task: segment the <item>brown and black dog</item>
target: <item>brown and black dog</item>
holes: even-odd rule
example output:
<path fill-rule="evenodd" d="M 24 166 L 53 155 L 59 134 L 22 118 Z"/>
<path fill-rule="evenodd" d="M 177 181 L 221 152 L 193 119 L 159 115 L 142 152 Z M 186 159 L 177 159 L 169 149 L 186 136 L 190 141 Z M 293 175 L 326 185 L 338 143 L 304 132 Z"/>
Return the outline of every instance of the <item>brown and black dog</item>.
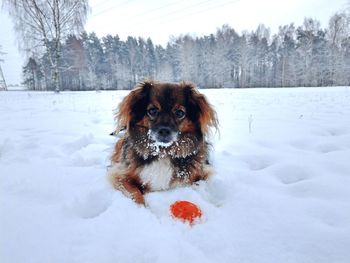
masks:
<path fill-rule="evenodd" d="M 151 191 L 166 190 L 181 185 L 189 185 L 201 180 L 205 180 L 212 174 L 208 160 L 208 145 L 206 138 L 211 127 L 217 128 L 218 124 L 216 113 L 203 94 L 199 93 L 193 84 L 185 82 L 178 83 L 165 83 L 153 81 L 146 81 L 138 84 L 120 103 L 116 117 L 118 128 L 127 130 L 122 138 L 116 143 L 112 158 L 112 165 L 109 171 L 109 178 L 115 188 L 121 191 L 139 204 L 145 204 L 144 194 Z"/>

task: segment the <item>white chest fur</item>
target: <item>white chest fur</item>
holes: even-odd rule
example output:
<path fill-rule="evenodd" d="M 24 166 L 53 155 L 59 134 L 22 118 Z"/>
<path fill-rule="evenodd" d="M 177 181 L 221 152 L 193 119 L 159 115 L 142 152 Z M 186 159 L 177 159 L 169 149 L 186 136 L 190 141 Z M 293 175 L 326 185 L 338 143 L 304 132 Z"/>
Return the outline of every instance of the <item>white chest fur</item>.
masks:
<path fill-rule="evenodd" d="M 170 185 L 170 183 L 173 173 L 173 169 L 172 167 L 169 159 L 160 159 L 156 161 L 155 161 L 148 165 L 147 165 L 141 170 L 140 174 L 141 180 L 142 178 L 143 183 L 151 185 L 150 186 L 152 191 L 156 191 L 169 189 Z"/>

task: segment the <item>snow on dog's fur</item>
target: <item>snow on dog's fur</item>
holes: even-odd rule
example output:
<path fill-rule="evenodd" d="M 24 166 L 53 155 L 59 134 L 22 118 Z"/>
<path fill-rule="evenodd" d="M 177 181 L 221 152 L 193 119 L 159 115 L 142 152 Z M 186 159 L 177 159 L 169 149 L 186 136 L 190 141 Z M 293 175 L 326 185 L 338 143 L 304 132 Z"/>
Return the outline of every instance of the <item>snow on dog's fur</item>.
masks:
<path fill-rule="evenodd" d="M 206 137 L 211 127 L 217 128 L 218 123 L 216 113 L 205 97 L 190 83 L 184 82 L 178 83 L 165 83 L 153 81 L 145 81 L 137 85 L 123 100 L 119 106 L 116 118 L 119 129 L 126 129 L 124 136 L 116 143 L 114 152 L 112 156 L 112 166 L 109 171 L 109 177 L 114 187 L 133 199 L 136 203 L 144 204 L 144 194 L 151 191 L 166 190 L 181 185 L 188 185 L 201 180 L 205 180 L 210 176 L 211 171 L 208 159 L 208 145 Z"/>

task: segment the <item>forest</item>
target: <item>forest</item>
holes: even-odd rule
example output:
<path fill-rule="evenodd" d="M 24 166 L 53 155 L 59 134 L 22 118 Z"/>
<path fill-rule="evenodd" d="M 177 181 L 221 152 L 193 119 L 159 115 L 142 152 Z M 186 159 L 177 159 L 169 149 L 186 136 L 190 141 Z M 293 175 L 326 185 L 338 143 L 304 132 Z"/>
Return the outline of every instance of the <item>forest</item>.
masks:
<path fill-rule="evenodd" d="M 183 80 L 191 81 L 201 88 L 239 88 L 262 87 L 292 87 L 335 86 L 350 85 L 350 42 L 349 15 L 345 13 L 336 13 L 330 19 L 327 27 L 322 29 L 317 19 L 305 18 L 303 24 L 299 26 L 292 24 L 280 26 L 278 32 L 272 35 L 269 29 L 263 25 L 259 25 L 255 31 L 238 33 L 230 25 L 224 25 L 212 34 L 204 36 L 183 35 L 171 38 L 166 46 L 155 45 L 150 38 L 146 39 L 129 36 L 124 42 L 118 35 L 108 35 L 100 38 L 94 33 L 82 33 L 78 37 L 71 35 L 61 42 L 59 64 L 60 72 L 59 81 L 62 90 L 95 90 L 130 89 L 139 81 L 145 79 L 154 79 L 173 82 Z M 49 62 L 49 57 L 46 51 L 30 57 L 23 69 L 24 84 L 31 90 L 55 90 L 52 78 L 53 70 Z"/>

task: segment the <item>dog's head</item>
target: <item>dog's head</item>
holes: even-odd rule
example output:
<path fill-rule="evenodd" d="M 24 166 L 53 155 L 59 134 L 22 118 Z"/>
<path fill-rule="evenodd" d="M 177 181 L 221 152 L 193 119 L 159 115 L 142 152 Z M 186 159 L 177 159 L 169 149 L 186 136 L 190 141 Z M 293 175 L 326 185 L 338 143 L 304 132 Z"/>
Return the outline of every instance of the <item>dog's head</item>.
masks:
<path fill-rule="evenodd" d="M 150 142 L 159 146 L 166 148 L 175 143 L 179 144 L 182 138 L 194 137 L 196 141 L 201 141 L 208 132 L 211 126 L 217 128 L 218 122 L 215 112 L 203 94 L 199 93 L 193 84 L 184 82 L 178 84 L 170 83 L 164 83 L 151 81 L 147 81 L 138 84 L 124 99 L 119 106 L 117 117 L 118 127 L 126 127 L 127 131 L 134 140 L 146 143 Z"/>

